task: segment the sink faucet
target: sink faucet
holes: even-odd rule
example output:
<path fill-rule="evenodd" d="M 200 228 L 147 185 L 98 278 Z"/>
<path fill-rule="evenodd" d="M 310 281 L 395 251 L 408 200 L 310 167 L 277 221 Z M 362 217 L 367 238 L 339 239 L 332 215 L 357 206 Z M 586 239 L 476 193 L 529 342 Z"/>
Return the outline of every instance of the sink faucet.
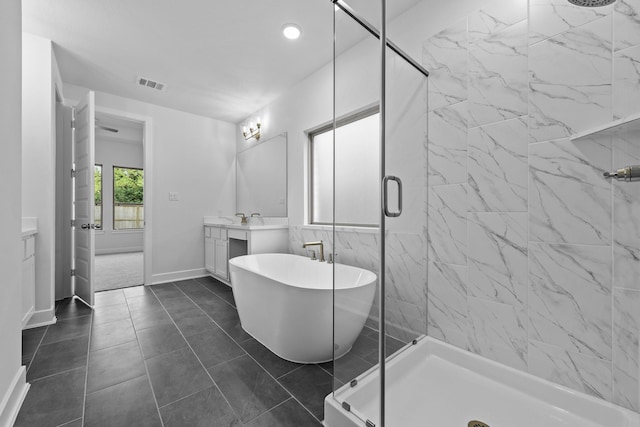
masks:
<path fill-rule="evenodd" d="M 323 262 L 325 261 L 324 254 L 324 247 L 323 242 L 321 239 L 320 241 L 312 242 L 307 242 L 303 243 L 302 247 L 305 248 L 309 246 L 319 246 L 320 257 L 318 261 Z"/>
<path fill-rule="evenodd" d="M 244 213 L 236 213 L 235 216 L 240 217 L 241 217 L 241 223 L 242 225 L 246 225 L 248 224 L 247 219 L 248 219 Z"/>

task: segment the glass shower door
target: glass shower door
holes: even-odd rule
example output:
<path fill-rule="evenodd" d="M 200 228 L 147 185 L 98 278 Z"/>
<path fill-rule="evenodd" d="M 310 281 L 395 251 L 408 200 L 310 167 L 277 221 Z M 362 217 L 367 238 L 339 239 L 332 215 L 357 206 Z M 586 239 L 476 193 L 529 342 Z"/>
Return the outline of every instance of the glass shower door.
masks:
<path fill-rule="evenodd" d="M 382 194 L 383 216 L 381 231 L 381 256 L 384 272 L 384 348 L 385 360 L 382 367 L 384 374 L 381 382 L 382 408 L 380 417 L 384 417 L 387 422 L 379 419 L 375 426 L 405 425 L 400 421 L 406 414 L 406 407 L 401 403 L 409 397 L 395 384 L 406 372 L 398 371 L 388 362 L 405 351 L 411 351 L 411 345 L 427 333 L 427 115 L 427 75 L 391 49 L 387 47 L 386 54 L 384 107 L 385 111 L 384 125 Z"/>
<path fill-rule="evenodd" d="M 379 108 L 380 70 L 379 41 L 341 8 L 334 11 L 334 41 L 335 55 L 333 65 L 334 105 L 333 142 L 333 244 L 332 252 L 334 259 L 334 399 L 356 423 L 363 426 L 379 412 L 380 402 L 378 384 L 366 373 L 378 370 L 379 295 L 380 241 L 379 237 L 380 187 L 379 157 L 380 153 Z M 376 21 L 379 10 L 376 2 L 370 3 L 365 10 L 352 11 Z M 340 5 L 348 8 L 348 0 Z M 367 278 L 368 274 L 372 279 L 370 284 Z"/>
<path fill-rule="evenodd" d="M 332 254 L 336 262 L 334 269 L 334 399 L 361 425 L 384 425 L 385 397 L 390 397 L 387 384 L 394 382 L 394 374 L 384 368 L 385 362 L 407 344 L 426 334 L 426 209 L 427 205 L 426 102 L 427 76 L 416 62 L 410 59 L 395 46 L 385 48 L 385 91 L 382 97 L 382 46 L 379 39 L 381 24 L 381 2 L 371 2 L 371 10 L 353 10 L 340 1 L 334 17 L 334 89 L 333 176 L 334 190 Z M 367 293 L 345 292 L 350 280 L 348 272 L 340 267 L 345 264 L 374 272 L 377 278 L 372 304 Z M 352 345 L 343 339 L 346 332 L 360 331 Z M 366 122 L 366 129 L 352 132 L 348 129 Z M 373 198 L 364 196 L 373 187 Z M 366 311 L 365 319 L 356 319 Z M 360 154 L 355 157 L 348 147 Z M 362 39 L 354 45 L 354 38 Z"/>

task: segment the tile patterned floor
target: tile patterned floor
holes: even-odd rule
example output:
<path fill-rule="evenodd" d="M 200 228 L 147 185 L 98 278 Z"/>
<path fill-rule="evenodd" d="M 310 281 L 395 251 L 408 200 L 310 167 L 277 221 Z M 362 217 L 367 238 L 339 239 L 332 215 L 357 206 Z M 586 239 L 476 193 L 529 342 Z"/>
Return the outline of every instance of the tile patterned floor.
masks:
<path fill-rule="evenodd" d="M 136 287 L 97 293 L 94 312 L 72 298 L 57 303 L 56 325 L 23 331 L 23 362 L 27 367 L 27 378 L 31 386 L 15 426 L 252 426 L 304 427 L 320 426 L 323 418 L 323 399 L 333 388 L 333 364 L 301 365 L 280 359 L 246 333 L 241 327 L 230 287 L 208 277 L 148 287 Z M 335 373 L 338 384 L 346 382 L 377 362 L 377 338 L 374 331 L 366 327 L 351 352 L 336 363 Z M 393 352 L 403 344 L 391 339 L 387 345 Z"/>

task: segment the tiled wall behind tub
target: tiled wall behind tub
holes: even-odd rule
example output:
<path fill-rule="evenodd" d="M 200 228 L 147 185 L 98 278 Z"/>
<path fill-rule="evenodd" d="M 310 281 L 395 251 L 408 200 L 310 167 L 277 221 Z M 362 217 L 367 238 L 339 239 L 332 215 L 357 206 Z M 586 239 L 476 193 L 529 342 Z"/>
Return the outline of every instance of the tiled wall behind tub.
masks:
<path fill-rule="evenodd" d="M 387 266 L 386 282 L 387 286 L 386 313 L 387 334 L 401 341 L 406 342 L 426 333 L 426 248 L 424 236 L 419 233 L 387 233 Z M 378 274 L 379 264 L 380 241 L 377 230 L 361 231 L 353 230 L 337 230 L 335 244 L 336 262 L 366 269 Z M 325 244 L 325 256 L 332 250 L 333 234 L 330 230 L 309 227 L 291 226 L 289 230 L 290 248 L 291 253 L 308 256 L 302 246 L 302 242 L 323 240 Z M 378 330 L 379 307 L 377 294 L 366 325 Z"/>
<path fill-rule="evenodd" d="M 640 113 L 640 0 L 619 0 L 611 7 L 579 8 L 564 0 L 506 0 L 481 3 L 486 6 L 423 42 L 423 65 L 432 72 L 429 79 L 428 322 L 428 334 L 502 363 L 639 411 L 640 267 L 640 183 L 611 182 L 601 176 L 604 170 L 640 163 L 640 135 L 571 141 L 571 135 L 602 125 L 614 119 Z"/>
<path fill-rule="evenodd" d="M 386 296 L 386 334 L 406 342 L 426 333 L 427 315 L 427 261 L 426 226 L 427 204 L 427 161 L 426 138 L 427 128 L 426 113 L 427 79 L 404 60 L 390 53 L 388 57 L 387 76 L 387 88 L 385 173 L 402 178 L 404 206 L 400 217 L 386 219 Z M 302 247 L 302 242 L 323 240 L 327 246 L 324 253 L 332 250 L 335 244 L 336 262 L 359 267 L 378 273 L 380 254 L 379 230 L 354 227 L 337 227 L 334 243 L 333 233 L 327 228 L 291 226 L 289 232 L 291 253 L 306 255 Z M 376 297 L 367 323 L 374 329 L 378 329 L 378 301 Z"/>

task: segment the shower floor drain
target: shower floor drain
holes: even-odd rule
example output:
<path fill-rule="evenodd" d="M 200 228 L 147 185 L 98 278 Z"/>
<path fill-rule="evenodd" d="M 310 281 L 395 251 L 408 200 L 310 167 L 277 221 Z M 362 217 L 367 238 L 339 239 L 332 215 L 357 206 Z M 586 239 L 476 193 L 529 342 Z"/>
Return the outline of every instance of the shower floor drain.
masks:
<path fill-rule="evenodd" d="M 468 427 L 490 427 L 489 425 L 483 422 L 475 420 L 473 420 L 468 423 Z"/>

